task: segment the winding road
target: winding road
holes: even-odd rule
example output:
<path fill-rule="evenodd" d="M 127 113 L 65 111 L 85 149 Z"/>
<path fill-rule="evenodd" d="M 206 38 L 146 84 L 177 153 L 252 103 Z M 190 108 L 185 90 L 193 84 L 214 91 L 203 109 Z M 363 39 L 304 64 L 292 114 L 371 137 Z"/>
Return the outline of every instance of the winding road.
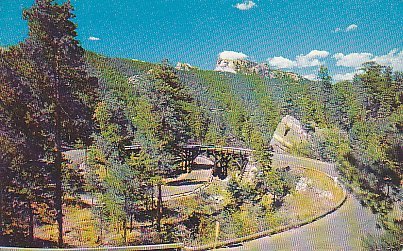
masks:
<path fill-rule="evenodd" d="M 222 251 L 229 250 L 233 251 L 248 250 L 299 250 L 303 251 L 312 250 L 364 250 L 362 238 L 370 234 L 376 235 L 381 233 L 376 226 L 376 218 L 368 209 L 363 207 L 352 195 L 348 195 L 348 197 L 344 204 L 336 211 L 314 222 L 301 227 L 280 233 L 246 242 L 235 246 L 218 249 Z M 337 177 L 338 175 L 334 164 L 324 162 L 306 158 L 292 156 L 285 154 L 277 154 L 275 153 L 273 157 L 273 166 L 300 166 L 313 168 L 325 172 L 332 176 Z"/>

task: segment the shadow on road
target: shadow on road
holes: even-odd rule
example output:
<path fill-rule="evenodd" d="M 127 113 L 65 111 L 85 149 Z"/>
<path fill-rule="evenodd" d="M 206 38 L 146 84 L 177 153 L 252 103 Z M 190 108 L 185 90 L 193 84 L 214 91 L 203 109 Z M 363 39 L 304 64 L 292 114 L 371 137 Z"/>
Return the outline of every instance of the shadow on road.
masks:
<path fill-rule="evenodd" d="M 174 181 L 168 182 L 167 185 L 170 186 L 182 186 L 197 185 L 205 183 L 205 181 L 196 180 L 190 179 L 183 179 L 185 180 Z"/>

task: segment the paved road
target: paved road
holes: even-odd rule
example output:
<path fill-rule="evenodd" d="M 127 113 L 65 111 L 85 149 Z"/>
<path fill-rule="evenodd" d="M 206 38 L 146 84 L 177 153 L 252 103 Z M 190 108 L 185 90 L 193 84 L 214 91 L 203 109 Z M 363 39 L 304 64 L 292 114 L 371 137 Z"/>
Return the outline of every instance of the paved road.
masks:
<path fill-rule="evenodd" d="M 213 162 L 207 158 L 202 156 L 198 156 L 194 161 L 195 164 L 204 166 L 204 168 L 196 168 L 189 173 L 185 173 L 174 179 L 168 179 L 166 185 L 162 185 L 162 191 L 163 201 L 166 201 L 175 198 L 187 196 L 204 187 L 209 184 L 212 172 L 211 169 Z"/>
<path fill-rule="evenodd" d="M 299 250 L 303 251 L 316 250 L 364 250 L 362 243 L 361 238 L 369 234 L 380 234 L 376 227 L 376 218 L 368 209 L 363 207 L 356 199 L 349 195 L 345 203 L 335 212 L 319 220 L 305 226 L 271 236 L 265 237 L 250 241 L 236 247 L 218 249 L 222 251 L 259 250 Z M 333 164 L 319 161 L 282 154 L 274 154 L 273 159 L 273 165 L 278 166 L 302 166 L 314 168 L 325 172 L 333 176 L 338 176 Z"/>

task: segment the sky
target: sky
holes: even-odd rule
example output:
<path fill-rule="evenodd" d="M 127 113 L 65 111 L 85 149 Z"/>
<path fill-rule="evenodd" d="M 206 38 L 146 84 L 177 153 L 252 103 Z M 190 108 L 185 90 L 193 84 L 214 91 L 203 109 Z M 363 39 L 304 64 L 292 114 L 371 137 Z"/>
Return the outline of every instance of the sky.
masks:
<path fill-rule="evenodd" d="M 226 56 L 244 58 L 259 62 L 267 62 L 274 68 L 296 72 L 309 78 L 314 79 L 320 65 L 326 65 L 335 80 L 351 79 L 363 62 L 372 60 L 382 64 L 392 66 L 396 70 L 403 71 L 403 0 L 397 0 L 287 0 L 136 0 L 72 0 L 77 18 L 73 19 L 78 25 L 78 38 L 84 48 L 109 56 L 135 59 L 153 62 L 159 62 L 166 57 L 171 63 L 185 62 L 203 69 L 214 69 L 218 55 L 223 52 Z M 15 44 L 23 40 L 27 35 L 28 29 L 27 24 L 22 18 L 22 10 L 33 4 L 34 0 L 0 0 L 0 45 L 5 46 Z"/>

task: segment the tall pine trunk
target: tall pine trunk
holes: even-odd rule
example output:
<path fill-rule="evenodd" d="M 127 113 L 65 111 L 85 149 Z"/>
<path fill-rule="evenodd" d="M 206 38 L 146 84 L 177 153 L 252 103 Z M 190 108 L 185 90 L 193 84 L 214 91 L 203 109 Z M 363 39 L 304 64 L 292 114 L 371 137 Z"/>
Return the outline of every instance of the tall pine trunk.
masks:
<path fill-rule="evenodd" d="M 55 158 L 55 164 L 54 162 L 55 168 L 55 200 L 56 218 L 58 226 L 58 246 L 63 248 L 63 225 L 62 198 L 63 194 L 62 185 L 62 154 L 61 150 L 60 119 L 59 115 L 60 110 L 60 106 L 56 105 L 54 114 L 55 124 L 55 144 L 54 148 Z M 56 102 L 58 102 L 60 98 L 59 93 L 58 85 L 58 81 L 56 79 Z"/>
<path fill-rule="evenodd" d="M 151 211 L 154 211 L 154 191 L 155 193 L 154 187 L 152 187 L 151 200 Z"/>
<path fill-rule="evenodd" d="M 32 243 L 34 240 L 34 216 L 32 207 L 31 202 L 32 201 L 28 201 L 28 205 L 29 221 L 29 241 Z"/>
<path fill-rule="evenodd" d="M 58 225 L 58 245 L 59 247 L 63 247 L 63 223 L 62 202 L 62 197 L 63 193 L 62 188 L 62 174 L 61 176 L 62 168 L 62 155 L 59 147 L 57 145 L 56 147 L 55 156 L 56 154 L 55 163 L 55 180 L 56 178 L 55 200 L 56 218 Z"/>
<path fill-rule="evenodd" d="M 4 194 L 3 190 L 4 188 L 1 184 L 0 187 L 0 233 L 3 233 L 4 218 L 3 215 L 4 214 L 3 211 L 4 209 L 3 192 Z M 2 183 L 1 181 L 0 183 Z"/>
<path fill-rule="evenodd" d="M 133 230 L 133 213 L 130 213 L 130 232 L 134 231 Z"/>
<path fill-rule="evenodd" d="M 162 210 L 162 188 L 161 183 L 158 183 L 158 191 L 157 208 L 157 231 L 160 232 L 161 232 L 161 228 Z"/>
<path fill-rule="evenodd" d="M 124 209 L 125 213 L 123 221 L 123 232 L 124 230 L 123 235 L 124 243 L 127 244 L 127 210 L 128 212 L 127 207 L 127 197 L 125 194 L 124 201 Z"/>

